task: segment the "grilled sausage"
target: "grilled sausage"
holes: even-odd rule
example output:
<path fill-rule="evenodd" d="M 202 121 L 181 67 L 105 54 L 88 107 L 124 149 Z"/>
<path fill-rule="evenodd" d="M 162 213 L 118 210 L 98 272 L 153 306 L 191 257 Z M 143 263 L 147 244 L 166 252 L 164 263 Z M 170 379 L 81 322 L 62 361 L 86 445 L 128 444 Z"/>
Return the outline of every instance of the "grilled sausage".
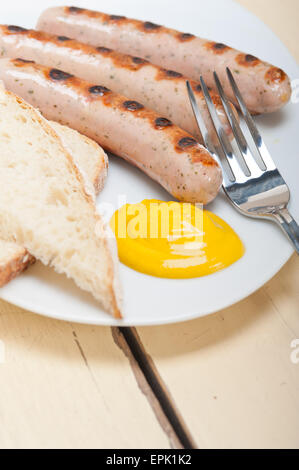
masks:
<path fill-rule="evenodd" d="M 105 47 L 97 47 L 89 46 L 63 36 L 54 36 L 43 32 L 25 29 L 10 25 L 11 26 L 0 26 L 0 49 L 3 57 L 22 58 L 35 61 L 43 65 L 59 68 L 80 78 L 90 81 L 99 83 L 131 99 L 135 99 L 173 122 L 191 134 L 198 140 L 202 139 L 192 112 L 186 90 L 186 78 L 175 72 L 160 68 L 139 57 L 130 56 L 119 53 Z M 199 83 L 191 82 L 197 102 L 211 135 L 215 132 Z M 224 110 L 219 96 L 210 91 L 213 101 L 226 133 L 231 137 L 231 128 L 225 116 Z"/>
<path fill-rule="evenodd" d="M 41 111 L 47 119 L 55 120 L 71 127 L 93 139 L 106 149 L 132 163 L 158 182 L 175 197 L 183 201 L 208 203 L 218 194 L 222 181 L 222 174 L 219 166 L 206 149 L 197 142 L 192 136 L 173 124 L 167 119 L 146 108 L 138 102 L 124 97 L 111 91 L 104 86 L 87 82 L 61 70 L 45 67 L 23 59 L 0 59 L 0 78 L 8 89 L 19 95 Z"/>
<path fill-rule="evenodd" d="M 153 63 L 180 72 L 189 77 L 198 81 L 201 74 L 209 86 L 216 90 L 212 72 L 215 70 L 224 84 L 224 88 L 231 101 L 235 100 L 226 75 L 226 67 L 229 67 L 235 76 L 249 110 L 254 113 L 266 113 L 275 111 L 282 107 L 289 99 L 291 95 L 291 88 L 289 79 L 285 73 L 280 69 L 262 61 L 252 55 L 233 49 L 224 44 L 203 39 L 187 33 L 183 33 L 147 21 L 143 22 L 116 15 L 110 15 L 74 7 L 59 7 L 46 10 L 39 19 L 37 28 L 50 33 L 65 35 L 95 46 L 111 47 L 121 52 L 139 56 L 149 60 Z"/>

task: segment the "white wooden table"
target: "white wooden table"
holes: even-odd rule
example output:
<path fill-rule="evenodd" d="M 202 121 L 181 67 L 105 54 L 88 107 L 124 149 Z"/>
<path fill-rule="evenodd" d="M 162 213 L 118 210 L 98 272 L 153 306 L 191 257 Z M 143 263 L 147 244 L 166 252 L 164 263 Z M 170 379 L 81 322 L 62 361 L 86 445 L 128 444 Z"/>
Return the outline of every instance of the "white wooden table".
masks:
<path fill-rule="evenodd" d="M 5 362 L 0 365 L 0 448 L 179 448 L 186 445 L 202 448 L 271 447 L 299 447 L 299 364 L 291 361 L 291 342 L 299 337 L 299 258 L 294 256 L 275 278 L 252 296 L 232 307 L 211 316 L 179 325 L 143 328 L 121 332 L 117 329 L 70 324 L 43 318 L 0 301 L 0 339 L 5 345 Z M 295 57 L 299 60 L 299 41 L 298 28 L 299 0 L 238 0 L 268 24 L 288 47 Z"/>

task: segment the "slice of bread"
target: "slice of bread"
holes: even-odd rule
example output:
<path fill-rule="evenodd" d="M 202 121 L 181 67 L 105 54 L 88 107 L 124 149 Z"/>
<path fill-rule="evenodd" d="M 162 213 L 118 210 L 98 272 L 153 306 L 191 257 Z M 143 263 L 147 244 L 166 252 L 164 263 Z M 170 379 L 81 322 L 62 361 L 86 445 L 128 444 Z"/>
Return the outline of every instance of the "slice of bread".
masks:
<path fill-rule="evenodd" d="M 68 149 L 75 163 L 86 176 L 90 184 L 92 184 L 97 195 L 102 190 L 106 180 L 108 165 L 108 160 L 107 156 L 103 150 L 98 144 L 74 130 L 55 122 L 49 122 L 61 140 L 65 148 Z M 25 248 L 20 245 L 0 240 L 0 288 L 5 285 L 35 262 L 35 258 L 30 255 Z"/>
<path fill-rule="evenodd" d="M 121 297 L 119 289 L 117 249 L 115 240 L 97 212 L 92 198 L 85 189 L 83 177 L 53 129 L 37 111 L 18 97 L 0 87 L 0 180 L 2 188 L 0 194 L 0 238 L 6 241 L 15 242 L 21 245 L 30 253 L 46 265 L 50 265 L 59 273 L 63 273 L 74 280 L 79 287 L 92 293 L 105 309 L 116 317 L 121 317 Z"/>

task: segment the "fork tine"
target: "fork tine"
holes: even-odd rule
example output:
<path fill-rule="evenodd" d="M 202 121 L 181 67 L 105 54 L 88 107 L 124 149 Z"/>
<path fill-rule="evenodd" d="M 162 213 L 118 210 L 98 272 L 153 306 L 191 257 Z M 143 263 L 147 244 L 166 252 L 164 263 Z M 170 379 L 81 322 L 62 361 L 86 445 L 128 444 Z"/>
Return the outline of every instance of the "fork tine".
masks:
<path fill-rule="evenodd" d="M 202 89 L 209 112 L 212 121 L 219 141 L 220 147 L 223 152 L 227 162 L 234 176 L 234 180 L 244 180 L 245 174 L 242 169 L 238 160 L 234 154 L 234 152 L 230 142 L 223 128 L 213 103 L 210 94 L 202 76 L 200 78 Z"/>
<path fill-rule="evenodd" d="M 225 93 L 221 83 L 218 76 L 216 72 L 214 72 L 214 79 L 225 110 L 229 121 L 232 128 L 235 139 L 239 149 L 243 163 L 246 168 L 248 172 L 248 176 L 256 177 L 261 175 L 261 170 L 254 158 L 247 143 L 246 139 L 233 111 L 230 103 Z"/>
<path fill-rule="evenodd" d="M 272 170 L 276 169 L 276 165 L 273 161 L 260 133 L 259 132 L 255 123 L 246 105 L 239 89 L 231 71 L 227 66 L 226 70 L 229 81 L 237 100 L 245 121 L 247 125 L 252 137 L 261 160 L 264 166 L 263 170 Z"/>
<path fill-rule="evenodd" d="M 235 181 L 235 178 L 229 165 L 227 163 L 225 166 L 226 159 L 220 147 L 216 147 L 215 145 L 211 143 L 210 136 L 208 131 L 204 120 L 199 110 L 190 82 L 187 79 L 186 84 L 188 93 L 191 105 L 197 125 L 202 136 L 205 145 L 215 159 L 218 161 L 222 168 L 225 167 L 225 171 L 223 171 L 223 175 L 224 185 L 227 186 L 232 182 L 230 181 Z"/>
<path fill-rule="evenodd" d="M 205 145 L 210 151 L 214 150 L 212 146 L 207 128 L 203 118 L 198 108 L 198 106 L 190 83 L 187 79 L 186 84 L 188 93 L 191 104 L 195 119 L 197 123 L 198 127 L 203 139 Z"/>

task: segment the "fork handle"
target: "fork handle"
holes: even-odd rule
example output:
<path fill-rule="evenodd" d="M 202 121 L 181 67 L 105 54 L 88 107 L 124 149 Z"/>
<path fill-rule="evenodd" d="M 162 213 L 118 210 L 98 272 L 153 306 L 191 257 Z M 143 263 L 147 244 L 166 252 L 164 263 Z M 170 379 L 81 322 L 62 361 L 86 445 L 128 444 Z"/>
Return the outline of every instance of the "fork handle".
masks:
<path fill-rule="evenodd" d="M 275 220 L 286 234 L 294 246 L 297 253 L 298 255 L 299 253 L 299 227 L 297 223 L 293 217 L 291 215 L 287 208 L 284 208 L 273 214 Z"/>

